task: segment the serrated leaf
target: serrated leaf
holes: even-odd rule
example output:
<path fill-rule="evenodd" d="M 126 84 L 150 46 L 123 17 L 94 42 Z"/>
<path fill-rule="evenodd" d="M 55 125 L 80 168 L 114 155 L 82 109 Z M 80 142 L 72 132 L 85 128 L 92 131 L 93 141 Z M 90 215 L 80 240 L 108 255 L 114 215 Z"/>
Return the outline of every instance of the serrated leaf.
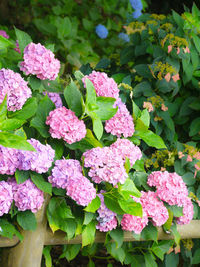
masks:
<path fill-rule="evenodd" d="M 34 213 L 33 213 L 29 210 L 28 210 L 21 212 L 17 213 L 17 221 L 18 223 L 24 230 L 35 231 L 37 227 L 37 223 Z"/>
<path fill-rule="evenodd" d="M 142 208 L 141 204 L 136 202 L 131 198 L 127 199 L 129 200 L 119 199 L 118 202 L 119 204 L 122 209 L 125 213 L 130 214 L 135 216 L 139 216 L 142 217 Z"/>
<path fill-rule="evenodd" d="M 28 44 L 32 42 L 32 40 L 30 36 L 26 33 L 25 32 L 20 30 L 15 27 L 14 26 L 16 36 L 19 44 L 19 47 L 22 54 L 24 50 L 24 49 Z"/>
<path fill-rule="evenodd" d="M 153 133 L 152 131 L 148 130 L 144 132 L 139 132 L 139 135 L 143 141 L 149 145 L 149 146 L 154 147 L 158 149 L 165 148 L 167 148 L 165 144 L 164 143 L 163 139 L 159 136 Z"/>
<path fill-rule="evenodd" d="M 112 229 L 114 230 L 110 231 L 109 235 L 110 235 L 112 239 L 116 242 L 117 248 L 121 247 L 123 243 L 124 233 L 122 229 Z"/>
<path fill-rule="evenodd" d="M 174 241 L 172 240 L 165 240 L 158 242 L 159 243 L 154 242 L 152 247 L 151 248 L 154 254 L 158 257 L 163 261 L 164 260 L 164 256 L 169 250 L 172 245 L 173 245 Z"/>
<path fill-rule="evenodd" d="M 41 174 L 31 172 L 31 179 L 36 186 L 41 190 L 44 192 L 45 192 L 51 195 L 52 193 L 52 186 L 48 181 L 47 183 Z"/>
<path fill-rule="evenodd" d="M 134 183 L 131 179 L 126 179 L 125 183 L 120 186 L 120 194 L 121 192 L 123 193 L 127 193 L 128 195 L 132 195 L 136 197 L 140 197 L 141 195 L 140 191 L 137 189 Z"/>
<path fill-rule="evenodd" d="M 86 208 L 83 209 L 88 212 L 95 213 L 98 208 L 99 210 L 99 208 L 101 204 L 101 203 L 100 199 L 97 195 L 96 198 L 91 201 L 91 204 L 90 202 Z"/>
<path fill-rule="evenodd" d="M 145 267 L 157 267 L 158 266 L 156 262 L 152 253 L 148 252 L 147 251 L 144 255 L 145 261 Z"/>
<path fill-rule="evenodd" d="M 82 234 L 82 247 L 89 245 L 93 243 L 95 239 L 96 227 L 96 222 L 94 221 L 92 221 L 84 227 Z"/>
<path fill-rule="evenodd" d="M 17 184 L 19 184 L 23 183 L 30 178 L 30 173 L 27 171 L 19 170 L 17 169 L 15 173 L 15 177 L 17 182 Z"/>
<path fill-rule="evenodd" d="M 156 242 L 157 242 L 158 236 L 158 231 L 156 227 L 152 225 L 154 224 L 150 223 L 142 230 L 141 234 L 141 238 L 143 238 L 145 240 L 152 240 Z"/>
<path fill-rule="evenodd" d="M 0 122 L 0 130 L 3 131 L 13 131 L 21 127 L 26 121 L 17 119 L 7 119 Z"/>

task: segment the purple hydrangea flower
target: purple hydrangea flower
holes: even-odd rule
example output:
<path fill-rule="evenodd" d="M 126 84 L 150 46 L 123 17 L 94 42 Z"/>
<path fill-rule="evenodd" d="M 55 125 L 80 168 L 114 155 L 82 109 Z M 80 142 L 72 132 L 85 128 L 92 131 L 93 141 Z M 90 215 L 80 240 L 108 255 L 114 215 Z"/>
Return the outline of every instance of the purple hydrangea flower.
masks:
<path fill-rule="evenodd" d="M 143 6 L 141 0 L 130 0 L 130 3 L 133 9 L 138 10 L 142 10 Z"/>
<path fill-rule="evenodd" d="M 100 24 L 98 24 L 95 29 L 97 35 L 102 39 L 103 39 L 107 38 L 108 34 L 108 30 L 107 29 L 104 25 Z"/>
<path fill-rule="evenodd" d="M 13 175 L 18 167 L 19 162 L 18 159 L 18 154 L 16 149 L 4 147 L 0 145 L 0 174 L 2 174 Z"/>
<path fill-rule="evenodd" d="M 7 39 L 9 39 L 9 35 L 3 30 L 0 30 L 0 35 Z"/>
<path fill-rule="evenodd" d="M 60 93 L 49 92 L 45 92 L 43 93 L 44 95 L 47 94 L 48 96 L 55 105 L 56 108 L 59 108 L 63 106 L 61 98 L 59 94 Z"/>
<path fill-rule="evenodd" d="M 130 42 L 130 40 L 129 36 L 125 33 L 122 32 L 118 34 L 118 37 L 124 41 L 126 42 Z"/>
<path fill-rule="evenodd" d="M 8 183 L 4 181 L 0 181 L 0 216 L 4 215 L 2 214 L 7 214 L 9 212 L 11 205 L 13 201 L 13 197 L 12 186 Z"/>
<path fill-rule="evenodd" d="M 133 18 L 137 19 L 138 18 L 139 18 L 142 14 L 141 10 L 137 9 L 132 13 Z"/>

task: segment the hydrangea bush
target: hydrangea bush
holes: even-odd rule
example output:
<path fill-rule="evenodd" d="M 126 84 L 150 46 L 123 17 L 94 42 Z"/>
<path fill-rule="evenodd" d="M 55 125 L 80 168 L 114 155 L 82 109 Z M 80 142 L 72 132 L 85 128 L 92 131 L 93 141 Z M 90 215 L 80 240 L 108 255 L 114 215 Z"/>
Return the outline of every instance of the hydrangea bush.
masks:
<path fill-rule="evenodd" d="M 180 248 L 180 237 L 176 228 L 176 224 L 188 224 L 193 218 L 195 211 L 193 204 L 196 200 L 189 192 L 183 178 L 171 169 L 155 171 L 148 169 L 147 161 L 155 151 L 162 151 L 167 148 L 162 138 L 149 129 L 150 125 L 150 115 L 147 108 L 141 110 L 133 100 L 133 94 L 126 95 L 116 81 L 116 74 L 112 77 L 101 71 L 83 67 L 80 71 L 76 71 L 67 81 L 59 76 L 60 64 L 51 51 L 40 44 L 35 44 L 29 35 L 15 28 L 16 37 L 21 54 L 14 50 L 16 40 L 8 40 L 4 37 L 0 38 L 0 43 L 2 47 L 1 73 L 0 80 L 2 96 L 0 107 L 0 194 L 1 206 L 0 219 L 1 235 L 11 237 L 15 234 L 21 238 L 18 226 L 28 230 L 34 230 L 36 226 L 36 221 L 34 213 L 41 209 L 46 194 L 52 195 L 47 210 L 47 217 L 49 226 L 53 232 L 60 230 L 65 231 L 69 240 L 82 233 L 82 247 L 92 245 L 94 241 L 96 230 L 107 233 L 106 250 L 116 259 L 127 264 L 137 259 L 137 255 L 130 254 L 132 247 L 128 248 L 123 241 L 124 231 L 129 231 L 136 238 L 150 239 L 154 240 L 144 253 L 145 263 L 151 258 L 151 263 L 156 264 L 154 257 L 158 256 L 161 260 L 169 249 Z M 157 227 L 162 227 L 166 232 L 171 231 L 175 237 L 175 241 L 165 241 L 165 246 L 162 253 L 158 252 L 162 244 L 157 241 L 158 233 Z M 4 224 L 16 224 L 8 235 Z M 128 83 L 124 82 L 124 86 L 129 87 Z M 111 237 L 115 242 L 110 243 Z"/>

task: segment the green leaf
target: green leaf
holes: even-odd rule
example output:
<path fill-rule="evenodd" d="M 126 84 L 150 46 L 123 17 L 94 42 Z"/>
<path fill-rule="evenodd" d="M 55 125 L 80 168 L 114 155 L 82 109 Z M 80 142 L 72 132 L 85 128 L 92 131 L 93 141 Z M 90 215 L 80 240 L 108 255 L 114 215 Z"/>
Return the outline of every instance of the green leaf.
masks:
<path fill-rule="evenodd" d="M 104 202 L 107 208 L 113 211 L 118 214 L 122 214 L 121 215 L 125 213 L 121 207 L 120 206 L 118 202 L 118 199 L 117 198 L 113 198 L 113 195 L 109 193 L 105 193 L 107 194 L 104 194 Z"/>
<path fill-rule="evenodd" d="M 200 53 L 200 39 L 196 34 L 192 32 L 191 35 L 193 39 L 195 46 L 198 52 Z"/>
<path fill-rule="evenodd" d="M 52 193 L 52 186 L 48 181 L 47 183 L 41 174 L 31 172 L 31 179 L 36 186 L 41 190 L 44 192 L 45 192 L 51 195 Z"/>
<path fill-rule="evenodd" d="M 80 90 L 79 90 L 76 85 L 72 80 L 71 83 L 67 86 L 66 87 L 64 91 L 64 96 L 68 106 L 71 110 L 75 112 L 76 116 L 80 116 L 82 113 L 82 105 L 81 101 L 82 97 Z"/>
<path fill-rule="evenodd" d="M 7 120 L 2 120 L 4 121 L 0 122 L 0 130 L 3 131 L 12 131 L 21 127 L 26 121 L 22 120 L 14 119 L 5 119 Z"/>
<path fill-rule="evenodd" d="M 94 221 L 92 221 L 84 227 L 82 234 L 82 247 L 89 245 L 93 243 L 95 239 L 96 227 L 96 222 Z"/>
<path fill-rule="evenodd" d="M 37 227 L 37 222 L 35 216 L 36 215 L 29 210 L 25 210 L 27 211 L 19 212 L 17 214 L 17 221 L 18 223 L 24 230 L 35 231 Z"/>
<path fill-rule="evenodd" d="M 45 246 L 43 249 L 43 254 L 45 261 L 45 266 L 48 267 L 52 267 L 52 263 L 51 256 L 50 252 L 52 247 L 50 246 Z"/>
<path fill-rule="evenodd" d="M 0 144 L 3 146 L 18 149 L 31 151 L 35 151 L 35 150 L 32 145 L 27 142 L 23 137 L 10 133 L 6 132 L 0 132 Z"/>
<path fill-rule="evenodd" d="M 158 231 L 156 227 L 152 225 L 154 224 L 150 223 L 142 230 L 141 234 L 141 238 L 145 240 L 152 240 L 156 242 L 157 242 L 158 236 Z"/>
<path fill-rule="evenodd" d="M 153 133 L 152 131 L 148 130 L 143 132 L 141 131 L 140 133 L 139 131 L 139 135 L 143 141 L 149 145 L 149 146 L 154 147 L 158 149 L 167 148 L 164 143 L 164 142 L 161 137 Z"/>
<path fill-rule="evenodd" d="M 163 118 L 163 119 L 165 122 L 167 126 L 173 133 L 175 132 L 175 128 L 174 123 L 170 116 L 168 111 L 159 111 L 158 114 L 159 117 Z"/>
<path fill-rule="evenodd" d="M 109 60 L 111 59 L 106 58 L 102 58 L 104 59 L 101 59 L 98 63 L 95 68 L 98 69 L 105 69 L 109 67 L 111 61 Z"/>
<path fill-rule="evenodd" d="M 145 267 L 157 267 L 158 266 L 152 253 L 148 252 L 147 251 L 144 255 L 145 261 Z"/>
<path fill-rule="evenodd" d="M 100 119 L 104 121 L 104 120 L 108 120 L 113 117 L 116 113 L 117 112 L 117 108 L 113 108 L 113 106 L 116 100 L 115 98 L 107 97 L 97 97 L 96 102 L 97 109 L 94 110 L 94 111 Z"/>
<path fill-rule="evenodd" d="M 145 126 L 149 127 L 150 123 L 150 116 L 148 111 L 146 110 L 148 109 L 144 109 L 141 114 L 140 119 L 144 124 Z"/>
<path fill-rule="evenodd" d="M 6 49 L 8 47 L 13 47 L 15 46 L 11 43 L 13 42 L 11 42 L 6 38 L 4 38 L 4 37 L 0 35 L 0 49 Z"/>
<path fill-rule="evenodd" d="M 127 199 L 129 200 L 119 199 L 118 202 L 120 206 L 123 210 L 125 213 L 130 214 L 135 216 L 139 216 L 142 217 L 142 208 L 141 204 L 136 202 L 131 198 Z"/>
<path fill-rule="evenodd" d="M 140 191 L 137 189 L 134 183 L 131 179 L 126 179 L 125 183 L 123 184 L 119 187 L 120 193 L 124 194 L 122 195 L 127 194 L 128 196 L 132 195 L 136 197 L 140 197 L 141 195 Z"/>
<path fill-rule="evenodd" d="M 91 204 L 90 202 L 86 208 L 83 209 L 88 212 L 95 213 L 98 208 L 99 210 L 99 208 L 101 204 L 101 203 L 100 199 L 97 195 L 96 198 L 91 201 Z"/>
<path fill-rule="evenodd" d="M 88 267 L 95 267 L 95 263 L 93 262 L 91 258 L 89 260 Z"/>
<path fill-rule="evenodd" d="M 0 235 L 11 239 L 15 234 L 19 239 L 21 241 L 23 240 L 23 236 L 17 231 L 14 225 L 10 223 L 6 220 L 4 219 L 0 219 L 0 229 L 1 227 Z"/>
<path fill-rule="evenodd" d="M 22 54 L 24 50 L 24 49 L 28 44 L 32 42 L 32 40 L 30 36 L 26 33 L 25 32 L 20 30 L 15 27 L 14 26 L 16 36 L 19 43 L 19 47 Z"/>
<path fill-rule="evenodd" d="M 147 64 L 140 64 L 135 66 L 134 67 L 134 68 L 139 75 L 145 78 L 149 79 L 150 78 L 151 80 L 152 76 L 151 72 Z"/>
<path fill-rule="evenodd" d="M 135 98 L 139 97 L 139 96 L 143 95 L 147 97 L 149 97 L 153 95 L 153 90 L 152 92 L 151 86 L 149 82 L 144 81 L 142 82 L 137 84 L 133 89 L 133 94 Z"/>
<path fill-rule="evenodd" d="M 112 239 L 116 242 L 117 248 L 121 247 L 123 243 L 124 233 L 122 229 L 112 229 L 114 230 L 110 231 L 109 235 L 110 235 Z"/>
<path fill-rule="evenodd" d="M 15 177 L 17 182 L 17 184 L 19 184 L 23 183 L 30 178 L 30 173 L 27 171 L 19 170 L 17 169 L 15 173 Z"/>
<path fill-rule="evenodd" d="M 66 261 L 70 261 L 74 259 L 78 254 L 81 248 L 81 244 L 72 244 L 68 245 L 64 245 L 64 250 L 60 257 L 58 258 L 64 258 L 64 257 L 68 260 Z"/>
<path fill-rule="evenodd" d="M 4 98 L 3 102 L 0 104 L 0 122 L 2 122 L 5 118 L 6 120 L 7 112 L 7 94 Z"/>
<path fill-rule="evenodd" d="M 133 115 L 134 121 L 138 119 L 141 115 L 141 112 L 139 108 L 135 103 L 133 100 L 132 103 Z"/>
<path fill-rule="evenodd" d="M 159 243 L 154 242 L 152 247 L 151 248 L 154 254 L 158 257 L 163 261 L 164 260 L 164 256 L 169 250 L 172 245 L 173 245 L 174 241 L 172 240 L 165 240 L 158 242 Z"/>
<path fill-rule="evenodd" d="M 192 264 L 199 264 L 200 262 L 200 248 L 197 248 L 194 253 L 194 255 L 192 259 Z"/>
<path fill-rule="evenodd" d="M 84 214 L 84 218 L 83 225 L 87 225 L 88 224 L 93 220 L 95 216 L 94 213 L 89 212 L 85 212 Z"/>
<path fill-rule="evenodd" d="M 168 208 L 168 212 L 169 216 L 168 219 L 163 226 L 164 231 L 168 232 L 168 230 L 169 232 L 172 225 L 173 219 L 173 214 L 172 210 Z"/>
<path fill-rule="evenodd" d="M 93 126 L 93 130 L 98 140 L 100 140 L 103 134 L 103 125 L 100 118 L 93 114 L 92 117 Z"/>
<path fill-rule="evenodd" d="M 179 217 L 183 216 L 183 207 L 179 207 L 175 205 L 172 206 L 168 205 L 168 209 L 169 209 L 173 212 L 173 216 L 175 217 Z"/>
<path fill-rule="evenodd" d="M 92 105 L 95 105 L 96 108 L 96 93 L 93 83 L 87 78 L 85 79 L 86 91 L 86 106 L 88 110 L 93 110 L 92 107 Z"/>
<path fill-rule="evenodd" d="M 172 13 L 173 17 L 175 21 L 179 27 L 183 28 L 184 20 L 180 15 L 173 10 Z"/>
<path fill-rule="evenodd" d="M 67 17 L 61 18 L 63 17 L 57 17 L 56 20 L 56 25 L 58 34 L 58 38 L 62 39 L 68 37 L 70 35 L 72 28 L 71 22 L 69 18 Z"/>
<path fill-rule="evenodd" d="M 165 261 L 165 266 L 176 267 L 179 265 L 179 254 L 176 254 L 172 252 L 172 253 L 165 255 L 165 259 L 164 263 Z"/>
<path fill-rule="evenodd" d="M 144 160 L 143 159 L 137 160 L 136 160 L 135 164 L 131 167 L 137 171 L 144 171 L 145 173 L 144 164 Z"/>
<path fill-rule="evenodd" d="M 190 127 L 189 136 L 193 136 L 200 132 L 200 118 L 199 117 L 195 119 L 194 119 L 191 124 Z"/>
<path fill-rule="evenodd" d="M 174 237 L 175 242 L 177 246 L 180 244 L 181 237 L 178 231 L 177 230 L 177 225 L 174 223 L 171 227 L 171 231 Z"/>
<path fill-rule="evenodd" d="M 53 103 L 48 97 L 47 94 L 39 103 L 38 108 L 36 114 L 36 116 L 31 120 L 30 125 L 32 127 L 33 127 L 38 130 L 41 135 L 45 138 L 49 137 L 50 135 L 48 130 L 48 126 L 46 124 L 46 119 L 49 114 L 51 110 L 55 109 L 55 105 Z"/>
<path fill-rule="evenodd" d="M 116 247 L 116 244 L 112 242 L 113 243 L 109 243 L 106 245 L 108 253 L 110 253 L 114 258 L 122 263 L 124 262 L 126 254 L 125 253 L 124 249 L 121 247 Z"/>
<path fill-rule="evenodd" d="M 8 114 L 10 118 L 13 118 L 21 120 L 26 120 L 30 118 L 35 115 L 37 108 L 37 101 L 35 97 L 31 97 L 33 98 L 29 98 L 24 105 L 22 109 L 14 112 L 9 112 Z"/>
<path fill-rule="evenodd" d="M 28 78 L 29 84 L 32 90 L 41 92 L 45 90 L 47 87 L 48 89 L 48 86 L 44 87 L 43 85 L 44 81 L 42 81 L 36 77 L 35 76 L 31 76 L 29 77 Z"/>

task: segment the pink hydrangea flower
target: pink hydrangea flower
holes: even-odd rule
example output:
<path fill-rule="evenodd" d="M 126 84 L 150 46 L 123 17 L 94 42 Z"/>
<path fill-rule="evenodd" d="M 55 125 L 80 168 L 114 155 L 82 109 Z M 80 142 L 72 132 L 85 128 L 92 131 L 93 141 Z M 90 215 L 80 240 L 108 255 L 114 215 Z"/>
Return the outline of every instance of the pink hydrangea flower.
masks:
<path fill-rule="evenodd" d="M 134 216 L 129 214 L 124 214 L 122 220 L 121 219 L 121 224 L 122 230 L 127 231 L 133 231 L 137 234 L 140 234 L 141 232 L 148 223 L 148 217 L 146 213 L 144 211 L 143 214 L 142 218 L 138 216 Z"/>
<path fill-rule="evenodd" d="M 152 112 L 154 110 L 153 106 L 151 102 L 144 102 L 143 104 L 143 108 L 145 108 L 149 111 L 147 112 Z"/>
<path fill-rule="evenodd" d="M 4 181 L 0 181 L 0 216 L 4 215 L 2 214 L 7 214 L 9 212 L 11 205 L 13 201 L 13 197 L 12 186 L 8 183 Z"/>
<path fill-rule="evenodd" d="M 55 80 L 58 75 L 60 67 L 60 62 L 56 59 L 55 58 L 53 52 L 52 52 L 39 43 L 38 44 L 30 43 L 25 47 L 24 52 L 24 61 L 20 63 L 20 70 L 25 72 L 27 76 L 28 75 L 31 74 L 36 75 L 38 79 L 44 80 L 48 79 L 51 80 Z"/>
<path fill-rule="evenodd" d="M 188 162 L 192 162 L 193 160 L 191 156 L 189 155 L 188 154 L 186 161 Z"/>
<path fill-rule="evenodd" d="M 178 46 L 177 48 L 177 54 L 181 53 L 180 52 L 180 48 Z"/>
<path fill-rule="evenodd" d="M 99 215 L 97 218 L 98 223 L 95 228 L 102 232 L 107 232 L 112 230 L 116 228 L 117 226 L 117 224 L 116 213 L 115 213 L 107 208 L 104 202 L 104 196 L 102 195 L 103 191 L 99 194 L 98 195 L 101 201 L 101 205 L 99 209 L 97 211 Z"/>
<path fill-rule="evenodd" d="M 50 112 L 48 118 L 47 116 L 46 124 L 51 126 L 49 131 L 52 137 L 55 138 L 61 139 L 62 138 L 69 144 L 79 141 L 85 137 L 86 133 L 86 129 L 85 125 L 83 121 L 78 119 L 73 111 L 70 110 L 63 106 L 64 107 L 58 108 Z"/>
<path fill-rule="evenodd" d="M 159 198 L 164 201 L 168 203 L 170 205 L 174 205 L 183 206 L 184 202 L 188 195 L 188 191 L 186 186 L 184 182 L 180 176 L 178 174 L 174 173 L 169 173 L 166 171 L 164 172 L 156 171 L 151 173 L 148 177 L 148 181 L 147 182 L 149 186 L 156 186 L 157 190 L 156 192 Z"/>
<path fill-rule="evenodd" d="M 168 48 L 168 53 L 170 53 L 171 52 L 173 47 L 171 46 L 173 45 L 169 45 Z"/>
<path fill-rule="evenodd" d="M 110 133 L 117 136 L 117 137 L 121 137 L 122 134 L 125 138 L 126 137 L 132 136 L 135 131 L 134 126 L 133 118 L 130 114 L 126 106 L 121 100 L 120 97 L 115 103 L 113 107 L 118 107 L 117 113 L 110 119 L 109 120 L 105 122 L 105 128 L 106 132 Z"/>
<path fill-rule="evenodd" d="M 178 82 L 176 81 L 180 80 L 179 74 L 178 73 L 174 75 L 173 74 L 172 78 L 174 82 Z"/>
<path fill-rule="evenodd" d="M 166 111 L 168 110 L 168 106 L 167 108 L 162 102 L 161 106 L 161 110 Z"/>
<path fill-rule="evenodd" d="M 18 169 L 21 170 L 31 170 L 40 173 L 44 173 L 48 171 L 48 170 L 51 166 L 53 162 L 55 154 L 55 152 L 51 147 L 49 144 L 45 145 L 41 144 L 38 140 L 31 138 L 33 139 L 27 140 L 27 141 L 35 148 L 37 152 L 31 151 L 25 151 L 19 150 L 18 155 L 19 162 Z"/>
<path fill-rule="evenodd" d="M 95 183 L 100 183 L 104 181 L 116 185 L 118 182 L 123 184 L 127 178 L 128 176 L 124 167 L 124 162 L 121 156 L 114 152 L 111 148 L 107 147 L 99 148 L 101 147 L 97 147 L 83 153 L 84 161 L 84 166 L 86 167 L 90 167 L 89 173 L 88 174 L 92 179 Z"/>
<path fill-rule="evenodd" d="M 46 92 L 42 93 L 45 95 L 46 93 L 48 96 L 55 105 L 57 109 L 58 108 L 59 108 L 63 106 L 61 98 L 59 94 L 58 93 L 50 92 Z"/>
<path fill-rule="evenodd" d="M 51 176 L 48 177 L 48 180 L 54 187 L 61 188 L 65 189 L 70 178 L 72 180 L 77 178 L 78 177 L 82 176 L 82 169 L 79 161 L 78 160 L 68 159 L 63 159 L 61 160 L 57 160 L 56 159 L 54 168 L 52 170 Z"/>
<path fill-rule="evenodd" d="M 29 179 L 24 182 L 25 183 L 19 184 L 17 184 L 14 180 L 10 183 L 13 185 L 13 193 L 15 204 L 19 211 L 31 210 L 34 213 L 38 211 L 41 208 L 44 201 L 44 196 L 42 191 L 36 187 L 30 179 Z"/>
<path fill-rule="evenodd" d="M 7 94 L 7 107 L 9 111 L 13 111 L 20 110 L 26 101 L 31 95 L 32 94 L 30 89 L 27 85 L 27 82 L 23 79 L 19 73 L 16 73 L 9 69 L 4 69 L 4 68 L 0 70 L 0 103 L 2 103 L 4 99 L 6 94 Z"/>
<path fill-rule="evenodd" d="M 186 53 L 190 53 L 190 49 L 187 47 L 185 48 L 183 48 L 185 54 Z"/>
<path fill-rule="evenodd" d="M 17 151 L 16 149 L 4 147 L 0 145 L 0 174 L 2 174 L 13 175 L 15 172 L 17 168 L 19 163 L 18 160 L 18 156 Z"/>
<path fill-rule="evenodd" d="M 66 190 L 66 194 L 69 196 L 80 205 L 83 206 L 87 206 L 95 197 L 96 199 L 96 189 L 95 189 L 93 184 L 85 177 L 83 175 L 79 175 L 81 176 L 78 176 L 74 179 L 68 179 Z"/>
<path fill-rule="evenodd" d="M 4 30 L 0 30 L 0 35 L 7 39 L 11 38 L 10 37 Z"/>
<path fill-rule="evenodd" d="M 193 206 L 192 202 L 190 198 L 186 198 L 185 202 L 183 206 L 183 216 L 182 216 L 178 218 L 176 218 L 177 223 L 180 224 L 189 224 L 190 222 L 193 218 L 194 210 L 193 211 Z"/>
<path fill-rule="evenodd" d="M 93 71 L 91 74 L 84 76 L 82 80 L 85 86 L 85 81 L 87 77 L 93 84 L 95 88 L 97 96 L 112 97 L 118 99 L 119 97 L 119 90 L 116 82 L 115 82 L 113 78 L 109 78 L 106 73 Z"/>
<path fill-rule="evenodd" d="M 136 160 L 140 160 L 142 157 L 142 153 L 139 147 L 135 145 L 130 141 L 127 139 L 120 139 L 118 138 L 116 142 L 115 142 L 109 147 L 116 153 L 121 156 L 124 162 L 126 162 L 125 161 L 127 157 L 130 161 L 131 166 L 133 166 L 136 161 Z"/>
<path fill-rule="evenodd" d="M 165 78 L 166 81 L 169 82 L 171 78 L 171 74 L 169 73 L 167 73 L 164 78 Z"/>

